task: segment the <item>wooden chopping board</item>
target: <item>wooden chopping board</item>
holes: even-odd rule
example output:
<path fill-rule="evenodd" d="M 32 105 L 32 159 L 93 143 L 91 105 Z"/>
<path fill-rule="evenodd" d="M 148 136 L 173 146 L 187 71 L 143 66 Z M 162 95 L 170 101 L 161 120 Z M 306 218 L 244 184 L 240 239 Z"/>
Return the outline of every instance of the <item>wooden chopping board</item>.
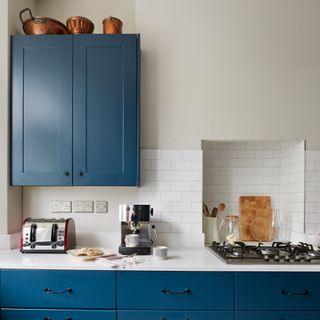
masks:
<path fill-rule="evenodd" d="M 240 218 L 240 225 L 241 241 L 268 241 L 272 240 L 273 235 L 272 228 L 272 215 L 271 196 L 242 196 L 239 198 Z"/>

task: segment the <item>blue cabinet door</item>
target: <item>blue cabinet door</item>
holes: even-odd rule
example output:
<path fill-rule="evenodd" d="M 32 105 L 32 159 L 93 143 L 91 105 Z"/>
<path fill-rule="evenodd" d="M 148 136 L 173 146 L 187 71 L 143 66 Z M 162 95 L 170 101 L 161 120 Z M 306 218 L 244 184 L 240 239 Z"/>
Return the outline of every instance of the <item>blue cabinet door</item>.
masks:
<path fill-rule="evenodd" d="M 320 273 L 316 272 L 265 272 L 238 272 L 236 275 L 236 290 L 235 294 L 236 302 L 236 310 L 290 310 L 320 310 Z"/>
<path fill-rule="evenodd" d="M 238 320 L 294 320 L 319 320 L 320 318 L 320 312 L 304 311 L 296 311 L 292 312 L 288 311 L 239 311 L 241 312 L 236 312 L 236 315 L 235 319 Z"/>
<path fill-rule="evenodd" d="M 118 309 L 127 310 L 193 310 L 210 310 L 221 311 L 234 310 L 234 274 L 226 272 L 148 272 L 129 272 L 123 271 L 117 273 L 117 303 Z"/>
<path fill-rule="evenodd" d="M 12 121 L 11 142 L 11 185 L 72 185 L 72 36 L 51 36 L 12 36 L 12 102 L 11 117 Z"/>
<path fill-rule="evenodd" d="M 59 308 L 82 309 L 116 309 L 116 275 L 114 271 L 86 271 L 64 270 L 18 270 L 8 269 L 6 270 L 1 270 L 1 306 L 5 308 Z"/>
<path fill-rule="evenodd" d="M 145 311 L 141 310 L 137 311 L 129 310 L 127 311 L 117 311 L 117 319 L 120 320 L 181 320 L 187 320 L 185 319 L 194 320 L 234 320 L 234 311 L 179 311 L 153 310 Z"/>
<path fill-rule="evenodd" d="M 116 320 L 116 312 L 114 311 L 84 310 L 56 310 L 44 309 L 40 310 L 32 309 L 1 309 L 1 320 Z"/>
<path fill-rule="evenodd" d="M 74 84 L 73 88 L 74 108 L 74 142 L 73 146 L 74 156 L 74 185 L 91 185 L 136 186 L 138 182 L 139 148 L 138 123 L 139 115 L 138 111 L 139 89 L 139 38 L 135 35 L 79 35 L 74 37 Z"/>

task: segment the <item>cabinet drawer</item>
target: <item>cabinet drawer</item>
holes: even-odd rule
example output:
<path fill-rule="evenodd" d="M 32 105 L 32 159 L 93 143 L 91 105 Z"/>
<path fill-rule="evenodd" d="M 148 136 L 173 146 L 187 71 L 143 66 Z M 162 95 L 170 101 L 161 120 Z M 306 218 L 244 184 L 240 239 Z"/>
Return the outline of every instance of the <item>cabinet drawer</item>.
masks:
<path fill-rule="evenodd" d="M 290 273 L 274 272 L 264 272 L 260 273 L 236 273 L 236 310 L 320 310 L 320 273 L 302 273 L 294 272 Z"/>
<path fill-rule="evenodd" d="M 115 311 L 81 310 L 83 311 L 75 310 L 54 310 L 46 309 L 42 310 L 28 309 L 1 309 L 1 320 L 90 320 L 116 320 L 116 313 Z"/>
<path fill-rule="evenodd" d="M 117 272 L 118 289 L 117 293 L 118 301 L 118 309 L 146 309 L 177 310 L 181 309 L 190 310 L 233 310 L 234 306 L 234 274 L 222 272 Z"/>
<path fill-rule="evenodd" d="M 65 308 L 84 309 L 88 308 L 97 309 L 114 309 L 116 306 L 116 289 L 115 285 L 116 277 L 115 272 L 111 271 L 78 271 L 36 270 L 1 270 L 1 303 L 2 307 L 25 308 Z"/>
<path fill-rule="evenodd" d="M 139 319 L 140 320 L 234 320 L 234 312 L 230 311 L 222 312 L 224 311 L 161 311 L 157 310 L 141 311 L 129 311 L 119 311 L 117 314 L 117 320 L 135 320 Z"/>
<path fill-rule="evenodd" d="M 242 311 L 240 312 L 236 312 L 236 320 L 258 320 L 256 319 L 263 320 L 316 320 L 320 319 L 320 312 L 302 312 L 297 311 L 293 312 L 277 311 L 261 312 L 263 311 L 249 312 Z"/>

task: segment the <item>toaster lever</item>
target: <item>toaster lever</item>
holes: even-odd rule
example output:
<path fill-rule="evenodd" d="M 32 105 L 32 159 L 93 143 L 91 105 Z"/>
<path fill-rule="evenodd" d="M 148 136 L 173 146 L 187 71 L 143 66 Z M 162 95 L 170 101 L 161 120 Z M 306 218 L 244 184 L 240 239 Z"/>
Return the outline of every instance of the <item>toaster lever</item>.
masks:
<path fill-rule="evenodd" d="M 58 225 L 57 224 L 53 224 L 52 226 L 51 233 L 51 242 L 53 243 L 57 242 Z"/>
<path fill-rule="evenodd" d="M 36 224 L 32 224 L 31 226 L 30 237 L 30 242 L 35 242 L 36 240 L 36 232 L 37 226 Z"/>

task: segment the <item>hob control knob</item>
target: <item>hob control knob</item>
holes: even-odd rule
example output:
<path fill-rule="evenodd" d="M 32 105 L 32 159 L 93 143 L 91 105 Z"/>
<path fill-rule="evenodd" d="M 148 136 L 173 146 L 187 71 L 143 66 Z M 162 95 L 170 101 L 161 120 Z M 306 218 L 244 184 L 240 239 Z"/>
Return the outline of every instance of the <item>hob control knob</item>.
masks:
<path fill-rule="evenodd" d="M 300 262 L 300 257 L 299 256 L 295 256 L 294 260 L 298 262 L 299 260 Z"/>
<path fill-rule="evenodd" d="M 266 254 L 264 257 L 264 261 L 269 261 L 269 258 Z"/>
<path fill-rule="evenodd" d="M 277 263 L 280 259 L 278 255 L 275 255 L 274 257 L 274 261 L 277 261 Z"/>

